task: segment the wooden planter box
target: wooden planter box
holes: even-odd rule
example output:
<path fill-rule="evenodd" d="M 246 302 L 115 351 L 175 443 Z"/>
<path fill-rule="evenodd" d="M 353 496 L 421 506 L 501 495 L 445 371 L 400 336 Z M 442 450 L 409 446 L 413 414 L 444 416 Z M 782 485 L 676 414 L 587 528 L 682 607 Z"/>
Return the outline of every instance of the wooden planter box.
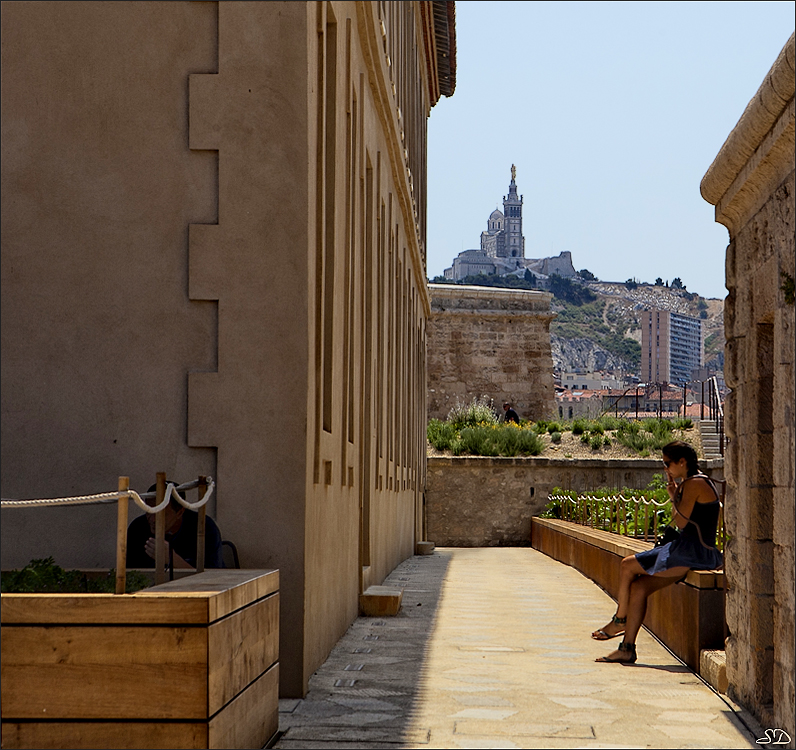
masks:
<path fill-rule="evenodd" d="M 2 748 L 261 748 L 278 730 L 279 573 L 275 570 L 211 570 L 129 595 L 97 594 L 2 594 Z"/>

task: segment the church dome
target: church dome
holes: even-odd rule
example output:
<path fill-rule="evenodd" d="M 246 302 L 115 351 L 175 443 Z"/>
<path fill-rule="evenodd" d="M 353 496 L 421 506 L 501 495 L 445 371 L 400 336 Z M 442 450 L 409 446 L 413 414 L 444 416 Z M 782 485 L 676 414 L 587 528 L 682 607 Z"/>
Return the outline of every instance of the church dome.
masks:
<path fill-rule="evenodd" d="M 489 220 L 494 220 L 503 219 L 504 215 L 500 210 L 496 209 L 490 214 Z"/>

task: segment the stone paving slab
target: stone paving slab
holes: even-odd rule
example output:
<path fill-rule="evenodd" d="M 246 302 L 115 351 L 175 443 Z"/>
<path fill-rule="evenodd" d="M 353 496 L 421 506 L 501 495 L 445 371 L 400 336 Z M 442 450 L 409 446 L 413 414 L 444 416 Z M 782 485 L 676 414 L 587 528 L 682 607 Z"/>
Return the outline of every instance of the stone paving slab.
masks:
<path fill-rule="evenodd" d="M 758 747 L 745 719 L 733 705 L 682 664 L 645 630 L 638 638 L 639 659 L 636 665 L 598 664 L 593 659 L 612 650 L 618 641 L 594 642 L 588 634 L 608 621 L 616 605 L 600 588 L 576 571 L 530 548 L 438 548 L 432 555 L 412 557 L 397 567 L 383 585 L 403 588 L 403 605 L 397 617 L 358 617 L 311 680 L 305 700 L 280 700 L 280 733 L 276 748 L 750 748 Z"/>

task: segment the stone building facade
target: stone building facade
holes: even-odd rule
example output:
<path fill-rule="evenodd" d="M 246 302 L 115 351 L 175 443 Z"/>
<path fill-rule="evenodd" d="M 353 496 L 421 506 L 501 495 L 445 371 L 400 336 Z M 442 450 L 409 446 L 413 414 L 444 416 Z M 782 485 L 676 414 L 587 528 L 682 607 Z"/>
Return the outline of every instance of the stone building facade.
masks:
<path fill-rule="evenodd" d="M 652 309 L 641 312 L 641 380 L 648 383 L 672 383 L 681 387 L 693 379 L 693 374 L 703 365 L 703 333 L 700 319 L 666 310 Z"/>
<path fill-rule="evenodd" d="M 180 483 L 207 473 L 218 482 L 212 513 L 248 568 L 279 568 L 281 584 L 281 695 L 302 696 L 310 676 L 359 612 L 359 593 L 413 553 L 421 531 L 425 457 L 426 322 L 430 311 L 425 269 L 426 129 L 431 107 L 455 88 L 454 2 L 333 2 L 45 2 L 4 4 L 2 31 L 2 495 L 7 498 L 58 497 L 114 490 L 118 475 L 129 475 L 133 489 L 147 489 L 159 470 Z M 5 569 L 51 554 L 62 567 L 111 567 L 114 563 L 115 513 L 107 506 L 3 511 L 2 564 Z"/>
<path fill-rule="evenodd" d="M 430 284 L 431 314 L 428 323 L 428 417 L 443 419 L 457 402 L 466 403 L 483 396 L 493 399 L 498 411 L 505 400 L 511 402 L 521 417 L 531 419 L 550 418 L 556 411 L 549 327 L 554 315 L 550 310 L 551 295 L 547 292 L 439 284 Z"/>
<path fill-rule="evenodd" d="M 781 728 L 796 738 L 794 679 L 794 544 L 796 536 L 794 525 L 794 405 L 794 277 L 796 273 L 794 251 L 794 39 L 792 35 L 702 180 L 702 196 L 716 207 L 716 221 L 728 227 L 730 238 L 726 259 L 725 348 L 725 380 L 731 391 L 726 404 L 726 431 L 731 440 L 725 453 L 728 484 L 726 521 L 729 540 L 724 567 L 728 578 L 727 617 L 730 635 L 725 648 L 730 696 L 753 711 L 763 726 Z"/>

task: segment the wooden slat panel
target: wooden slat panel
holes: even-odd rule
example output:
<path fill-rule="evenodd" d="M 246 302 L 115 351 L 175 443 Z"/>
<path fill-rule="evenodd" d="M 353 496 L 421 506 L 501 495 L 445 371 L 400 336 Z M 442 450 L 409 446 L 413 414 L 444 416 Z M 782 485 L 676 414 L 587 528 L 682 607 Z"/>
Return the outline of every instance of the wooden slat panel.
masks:
<path fill-rule="evenodd" d="M 211 715 L 217 711 L 273 665 L 278 659 L 279 637 L 279 594 L 272 595 L 210 626 L 208 630 L 208 664 L 209 668 L 208 695 L 209 711 Z"/>
<path fill-rule="evenodd" d="M 261 677 L 211 719 L 209 726 L 209 748 L 262 748 L 276 732 L 279 724 L 278 711 L 279 665 L 275 664 Z"/>
<path fill-rule="evenodd" d="M 44 750 L 67 748 L 81 748 L 103 750 L 108 748 L 129 749 L 145 748 L 182 749 L 207 748 L 208 722 L 180 723 L 167 722 L 4 722 L 2 724 L 2 748 L 38 748 Z"/>
<path fill-rule="evenodd" d="M 2 624 L 154 624 L 199 624 L 211 622 L 278 590 L 279 584 L 279 570 L 221 570 L 210 570 L 129 595 L 101 594 L 2 594 L 2 606 L 0 616 Z"/>
<path fill-rule="evenodd" d="M 206 596 L 193 598 L 162 595 L 150 595 L 143 603 L 138 594 L 126 595 L 104 594 L 9 594 L 3 593 L 0 611 L 0 621 L 3 625 L 22 624 L 97 624 L 102 625 L 125 624 L 199 624 L 208 622 L 208 604 Z"/>
<path fill-rule="evenodd" d="M 189 628 L 167 627 L 69 627 L 5 626 L 2 631 L 2 714 L 4 719 L 47 718 L 90 719 L 94 718 L 207 719 L 207 629 L 200 627 Z"/>
<path fill-rule="evenodd" d="M 186 578 L 166 583 L 154 588 L 139 592 L 133 596 L 145 598 L 167 594 L 179 594 L 186 597 L 195 596 L 208 598 L 208 615 L 210 623 L 278 590 L 279 586 L 279 570 L 240 570 L 214 569 Z"/>
<path fill-rule="evenodd" d="M 557 519 L 546 519 L 534 518 L 532 538 L 536 547 L 536 541 L 547 540 L 550 534 L 565 536 L 593 546 L 617 556 L 624 557 L 652 548 L 652 543 L 623 537 L 600 529 L 593 529 Z M 723 584 L 723 573 L 719 571 L 689 571 L 686 578 L 686 583 L 697 588 L 706 589 L 721 588 Z M 553 544 L 549 540 L 545 544 Z"/>

